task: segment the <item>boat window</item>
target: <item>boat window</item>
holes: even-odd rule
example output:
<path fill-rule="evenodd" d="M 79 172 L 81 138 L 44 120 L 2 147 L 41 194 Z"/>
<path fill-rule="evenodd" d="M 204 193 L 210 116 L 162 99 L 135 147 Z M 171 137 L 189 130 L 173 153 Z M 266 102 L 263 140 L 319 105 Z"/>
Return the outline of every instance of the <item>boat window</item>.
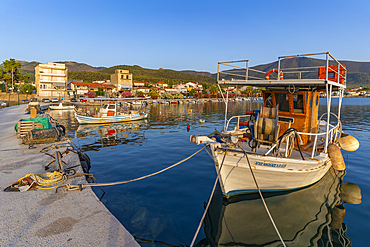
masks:
<path fill-rule="evenodd" d="M 272 94 L 270 93 L 265 93 L 265 106 L 271 108 L 273 107 L 272 98 Z"/>
<path fill-rule="evenodd" d="M 293 100 L 294 112 L 297 113 L 303 113 L 303 95 L 299 94 L 293 94 Z"/>
<path fill-rule="evenodd" d="M 289 99 L 288 94 L 280 93 L 276 93 L 275 96 L 276 100 L 276 104 L 279 105 L 279 111 L 282 111 L 289 112 Z"/>
<path fill-rule="evenodd" d="M 316 106 L 318 106 L 319 102 L 319 96 L 317 96 L 316 99 Z"/>
<path fill-rule="evenodd" d="M 105 109 L 106 109 L 108 105 L 104 104 L 102 108 Z"/>
<path fill-rule="evenodd" d="M 108 109 L 115 109 L 115 105 L 109 105 Z"/>

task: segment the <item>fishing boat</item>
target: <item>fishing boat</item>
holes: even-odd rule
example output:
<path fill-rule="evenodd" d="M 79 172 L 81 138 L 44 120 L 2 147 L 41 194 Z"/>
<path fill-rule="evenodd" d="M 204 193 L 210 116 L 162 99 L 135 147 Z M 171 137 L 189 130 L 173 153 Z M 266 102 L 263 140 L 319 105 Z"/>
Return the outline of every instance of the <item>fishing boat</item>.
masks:
<path fill-rule="evenodd" d="M 127 110 L 124 112 L 119 112 L 117 109 L 117 105 L 113 103 L 109 103 L 109 104 L 104 105 L 100 110 L 97 115 L 91 116 L 86 115 L 78 114 L 75 111 L 75 116 L 80 124 L 89 124 L 108 123 L 123 122 L 140 120 L 147 119 L 148 117 L 148 112 L 140 112 L 131 110 Z"/>
<path fill-rule="evenodd" d="M 73 106 L 63 106 L 63 105 L 61 102 L 60 104 L 56 106 L 52 105 L 51 105 L 48 107 L 52 110 L 73 110 L 76 108 Z"/>
<path fill-rule="evenodd" d="M 247 110 L 245 114 L 228 117 L 228 93 L 223 98 L 226 107 L 225 112 L 224 129 L 220 132 L 216 131 L 207 136 L 193 135 L 189 138 L 193 143 L 206 145 L 206 150 L 214 161 L 223 195 L 227 198 L 240 194 L 261 191 L 282 191 L 298 189 L 314 184 L 322 178 L 332 166 L 338 170 L 344 170 L 345 166 L 339 145 L 342 133 L 342 127 L 340 119 L 342 99 L 346 83 L 346 67 L 328 53 L 319 53 L 279 57 L 276 68 L 269 71 L 260 71 L 253 68 L 248 68 L 248 60 L 225 62 L 219 62 L 217 78 L 219 89 L 223 86 L 227 87 L 227 93 L 229 85 L 250 86 L 255 89 L 263 87 L 262 96 L 263 101 L 261 108 Z M 300 58 L 307 59 L 313 56 L 326 56 L 322 61 L 323 65 L 314 67 L 291 67 L 291 60 Z M 320 92 L 326 92 L 327 107 L 325 112 L 318 118 L 319 97 Z M 338 91 L 339 97 L 338 113 L 331 112 L 331 96 L 333 90 Z M 348 141 L 358 148 L 358 141 L 353 137 Z"/>

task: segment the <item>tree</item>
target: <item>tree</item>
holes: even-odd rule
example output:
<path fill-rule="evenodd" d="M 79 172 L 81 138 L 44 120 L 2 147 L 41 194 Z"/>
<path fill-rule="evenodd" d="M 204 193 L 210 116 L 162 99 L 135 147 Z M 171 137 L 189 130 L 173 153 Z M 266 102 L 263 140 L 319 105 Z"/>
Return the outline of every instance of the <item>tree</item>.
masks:
<path fill-rule="evenodd" d="M 15 61 L 15 59 L 8 59 L 10 60 L 6 60 L 3 62 L 3 66 L 4 68 L 2 74 L 3 79 L 6 81 L 5 85 L 7 94 L 9 85 L 8 84 L 12 82 L 12 76 L 13 78 L 13 82 L 18 82 L 20 77 L 20 73 L 18 69 L 19 68 L 21 67 L 21 63 Z M 13 77 L 12 75 L 13 72 Z"/>
<path fill-rule="evenodd" d="M 174 94 L 174 98 L 177 99 L 183 99 L 183 94 L 179 93 L 178 92 L 175 96 Z"/>
<path fill-rule="evenodd" d="M 189 93 L 190 96 L 195 96 L 193 95 L 197 92 L 193 89 L 191 89 Z"/>
<path fill-rule="evenodd" d="M 173 95 L 169 93 L 166 93 L 165 96 L 165 98 L 169 99 L 173 99 Z"/>
<path fill-rule="evenodd" d="M 210 94 L 213 95 L 217 94 L 218 90 L 219 92 L 217 85 L 213 84 L 210 88 Z"/>
<path fill-rule="evenodd" d="M 158 91 L 153 89 L 154 90 L 150 90 L 149 95 L 152 99 L 156 99 L 160 96 L 159 95 Z"/>
<path fill-rule="evenodd" d="M 29 75 L 24 75 L 23 74 L 22 79 L 24 83 L 29 83 L 30 79 Z"/>
<path fill-rule="evenodd" d="M 24 94 L 28 93 L 26 94 L 31 94 L 32 92 L 35 88 L 33 85 L 26 83 L 25 83 L 21 85 L 19 91 L 20 89 L 20 93 Z"/>
<path fill-rule="evenodd" d="M 137 91 L 136 94 L 137 97 L 144 97 L 144 92 L 140 91 Z"/>

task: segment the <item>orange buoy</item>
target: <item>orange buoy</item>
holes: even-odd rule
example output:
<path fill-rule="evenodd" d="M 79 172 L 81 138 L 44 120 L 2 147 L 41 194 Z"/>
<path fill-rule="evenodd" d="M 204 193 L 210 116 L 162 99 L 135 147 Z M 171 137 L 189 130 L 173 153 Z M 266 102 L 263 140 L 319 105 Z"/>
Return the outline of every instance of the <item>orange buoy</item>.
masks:
<path fill-rule="evenodd" d="M 328 146 L 328 154 L 331 160 L 333 168 L 336 170 L 340 171 L 345 170 L 345 163 L 339 147 L 336 145 L 332 143 Z"/>
<path fill-rule="evenodd" d="M 359 141 L 354 137 L 350 135 L 342 133 L 341 138 L 339 140 L 339 144 L 342 149 L 346 151 L 356 151 L 359 147 Z"/>
<path fill-rule="evenodd" d="M 279 77 L 281 81 L 283 78 L 283 73 L 281 70 L 280 73 L 278 69 L 273 69 L 271 70 L 268 72 L 267 72 L 266 76 L 266 80 L 269 80 L 269 77 L 271 73 L 275 72 L 279 74 Z"/>

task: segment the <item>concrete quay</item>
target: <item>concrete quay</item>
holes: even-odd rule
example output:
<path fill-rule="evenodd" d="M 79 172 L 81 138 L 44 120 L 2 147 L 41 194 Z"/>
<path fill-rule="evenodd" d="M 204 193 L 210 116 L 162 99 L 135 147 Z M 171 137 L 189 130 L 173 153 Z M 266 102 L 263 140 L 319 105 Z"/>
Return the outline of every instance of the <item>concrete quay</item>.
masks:
<path fill-rule="evenodd" d="M 90 187 L 80 191 L 65 191 L 60 188 L 56 194 L 55 189 L 47 190 L 39 189 L 22 192 L 4 192 L 4 189 L 21 178 L 30 173 L 40 174 L 45 172 L 44 166 L 54 159 L 39 151 L 43 148 L 51 146 L 51 144 L 45 144 L 35 145 L 36 149 L 28 149 L 27 145 L 21 144 L 21 140 L 17 139 L 14 127 L 18 119 L 30 117 L 24 114 L 27 104 L 0 109 L 0 241 L 0 246 L 122 246 L 140 246 L 133 237 L 99 200 Z M 77 165 L 76 173 L 82 173 L 78 155 L 72 152 L 63 155 L 63 161 L 70 167 Z M 77 177 L 72 180 L 68 179 L 67 183 L 75 184 L 86 181 L 84 177 Z M 64 152 L 66 147 L 52 150 L 47 153 L 54 155 L 57 150 Z M 50 168 L 56 167 L 55 161 Z"/>

